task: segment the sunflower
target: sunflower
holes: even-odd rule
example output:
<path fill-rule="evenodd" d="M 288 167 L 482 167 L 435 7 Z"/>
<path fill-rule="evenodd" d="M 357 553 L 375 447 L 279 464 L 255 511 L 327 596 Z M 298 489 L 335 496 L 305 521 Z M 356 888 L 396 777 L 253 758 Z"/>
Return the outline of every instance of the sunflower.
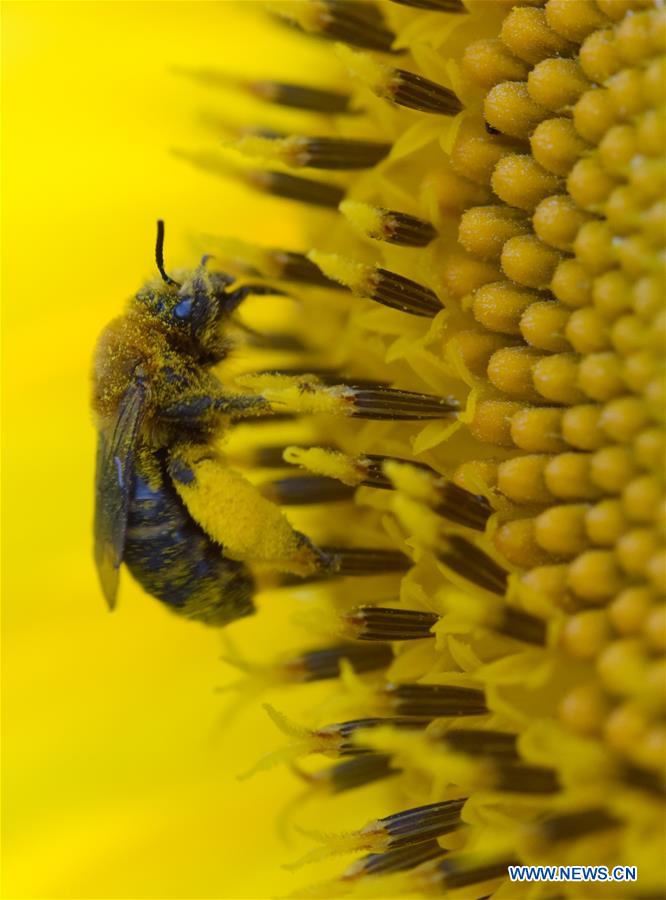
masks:
<path fill-rule="evenodd" d="M 611 896 L 636 900 L 663 894 L 664 680 L 663 548 L 664 11 L 657 0 L 289 0 L 234 12 L 234 4 L 88 4 L 111 15 L 114 26 L 103 38 L 116 48 L 132 39 L 132 71 L 108 70 L 138 92 L 149 54 L 141 51 L 152 28 L 179 69 L 170 94 L 149 83 L 160 127 L 132 148 L 148 178 L 160 183 L 161 213 L 198 233 L 196 250 L 213 255 L 210 265 L 256 281 L 259 276 L 285 294 L 246 301 L 234 326 L 237 350 L 219 370 L 231 388 L 265 397 L 275 417 L 238 426 L 220 441 L 230 465 L 328 555 L 328 571 L 259 573 L 258 615 L 225 633 L 225 660 L 240 670 L 238 707 L 265 707 L 249 736 L 233 721 L 222 766 L 233 771 L 222 788 L 212 789 L 211 758 L 201 752 L 198 722 L 209 722 L 202 680 L 213 678 L 211 636 L 123 597 L 123 611 L 138 608 L 135 636 L 114 669 L 116 636 L 61 605 L 59 642 L 52 609 L 20 673 L 28 692 L 9 696 L 14 718 L 31 708 L 10 885 L 17 896 Z M 101 135 L 107 110 L 94 78 L 60 83 L 79 33 L 101 41 L 84 3 L 54 17 L 53 84 L 43 118 L 61 128 L 53 86 L 86 99 Z M 48 539 L 65 586 L 89 608 L 93 574 L 79 575 L 79 549 L 70 550 L 65 536 L 76 528 L 67 516 L 78 470 L 71 443 L 56 440 L 70 410 L 56 403 L 50 429 L 65 474 L 53 521 L 73 526 Z M 510 864 L 637 866 L 638 882 L 511 884 Z M 51 307 L 39 342 L 32 321 L 18 331 L 23 365 L 29 325 L 34 346 L 45 363 L 39 386 L 45 397 L 54 372 L 73 380 Z M 23 512 L 15 590 L 51 597 L 54 578 L 45 584 L 31 548 L 35 525 Z M 104 319 L 91 320 L 87 286 L 100 287 L 100 272 L 82 253 L 76 277 L 87 285 L 80 307 L 86 348 Z M 30 461 L 39 472 L 43 421 L 20 399 Z M 109 317 L 128 285 L 117 280 L 124 261 L 114 257 L 103 291 Z M 208 106 L 188 132 L 173 135 L 183 100 Z M 35 748 L 48 728 L 48 764 L 57 776 L 35 778 Z M 167 126 L 178 163 L 152 176 Z M 86 723 L 62 735 L 63 694 L 81 696 L 71 721 Z M 81 39 L 88 70 L 114 93 L 97 66 L 98 44 Z M 107 712 L 100 703 L 110 671 L 125 684 Z M 107 208 L 121 195 L 130 165 L 105 184 Z M 74 139 L 94 146 L 86 118 L 66 118 Z M 280 848 L 269 837 L 275 820 L 290 840 L 303 830 L 298 848 Z M 6 4 L 49 18 L 49 4 Z M 134 217 L 149 199 L 137 177 Z M 18 618 L 18 636 L 34 635 L 34 619 Z M 142 134 L 136 102 L 128 104 L 131 128 Z M 54 157 L 73 181 L 79 175 L 64 154 Z M 201 66 L 200 45 L 220 67 Z M 232 774 L 252 775 L 235 790 Z"/>
<path fill-rule="evenodd" d="M 298 84 L 257 76 L 233 84 L 267 105 L 251 122 L 223 123 L 225 151 L 184 149 L 181 155 L 227 178 L 232 169 L 249 187 L 299 204 L 306 240 L 285 246 L 278 231 L 260 243 L 242 243 L 229 234 L 204 237 L 201 246 L 238 275 L 259 274 L 292 296 L 282 302 L 246 309 L 247 348 L 223 367 L 223 379 L 268 401 L 279 421 L 238 427 L 226 444 L 227 455 L 335 562 L 326 569 L 264 587 L 301 599 L 300 621 L 313 635 L 303 652 L 256 665 L 234 658 L 249 673 L 241 689 L 263 691 L 271 682 L 333 681 L 332 694 L 300 722 L 267 705 L 267 711 L 289 740 L 257 766 L 288 761 L 322 817 L 323 795 L 359 791 L 378 781 L 403 799 L 389 815 L 360 815 L 355 828 L 337 836 L 317 829 L 306 862 L 345 852 L 361 854 L 338 878 L 310 891 L 313 896 L 396 896 L 461 890 L 460 896 L 516 896 L 506 868 L 517 863 L 636 865 L 638 884 L 559 885 L 560 896 L 638 896 L 661 890 L 663 855 L 665 582 L 663 483 L 664 10 L 649 0 L 554 0 L 519 3 L 481 0 L 401 0 L 373 3 L 334 0 L 271 2 L 268 10 L 318 45 L 324 73 L 337 63 L 341 70 L 333 82 L 304 73 Z M 229 90 L 229 75 L 197 68 L 185 74 Z"/>

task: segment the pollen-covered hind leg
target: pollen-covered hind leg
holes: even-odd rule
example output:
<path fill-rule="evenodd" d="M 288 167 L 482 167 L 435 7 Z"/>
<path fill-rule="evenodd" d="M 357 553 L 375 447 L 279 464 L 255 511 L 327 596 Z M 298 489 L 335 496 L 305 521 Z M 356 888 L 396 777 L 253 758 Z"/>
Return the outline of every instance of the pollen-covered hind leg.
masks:
<path fill-rule="evenodd" d="M 254 485 L 228 466 L 223 456 L 209 447 L 181 443 L 170 452 L 168 470 L 177 491 L 193 518 L 221 548 L 226 557 L 265 568 L 306 576 L 319 571 L 326 559 L 305 536 L 294 530 L 277 505 L 263 496 Z"/>

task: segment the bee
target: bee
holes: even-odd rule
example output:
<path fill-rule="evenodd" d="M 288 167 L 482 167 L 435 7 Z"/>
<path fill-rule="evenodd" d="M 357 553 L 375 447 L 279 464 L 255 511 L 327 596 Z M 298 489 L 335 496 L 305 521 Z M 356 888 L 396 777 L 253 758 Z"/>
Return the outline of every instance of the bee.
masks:
<path fill-rule="evenodd" d="M 232 419 L 268 412 L 262 397 L 230 395 L 211 371 L 231 350 L 225 330 L 232 314 L 247 295 L 283 293 L 265 285 L 250 284 L 230 289 L 235 279 L 224 273 L 208 271 L 206 256 L 196 269 L 182 273 L 178 282 L 166 273 L 163 260 L 164 224 L 159 220 L 155 256 L 159 277 L 147 283 L 129 302 L 126 312 L 106 326 L 99 339 L 94 359 L 92 404 L 98 427 L 94 532 L 95 559 L 103 594 L 111 610 L 116 606 L 120 567 L 123 562 L 143 587 L 175 612 L 217 627 L 253 612 L 254 582 L 246 560 L 227 556 L 218 535 L 212 536 L 189 511 L 181 496 L 197 474 L 184 459 L 219 460 L 212 448 L 213 440 Z M 308 556 L 310 569 L 316 553 L 308 539 L 291 529 L 281 517 L 276 528 L 288 527 L 287 544 Z M 262 506 L 259 519 L 267 518 Z M 236 488 L 243 479 L 236 475 Z"/>

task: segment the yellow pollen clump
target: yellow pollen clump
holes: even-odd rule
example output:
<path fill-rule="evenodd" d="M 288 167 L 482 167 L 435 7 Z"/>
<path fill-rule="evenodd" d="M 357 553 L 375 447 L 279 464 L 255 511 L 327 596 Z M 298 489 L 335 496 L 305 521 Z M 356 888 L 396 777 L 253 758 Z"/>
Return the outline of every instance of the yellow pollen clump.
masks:
<path fill-rule="evenodd" d="M 178 462 L 191 470 L 193 477 L 191 482 L 174 481 L 177 490 L 191 514 L 224 549 L 225 554 L 233 559 L 247 561 L 305 575 L 315 570 L 315 556 L 301 541 L 277 506 L 261 496 L 256 488 L 239 474 L 228 468 L 221 459 L 202 457 L 200 449 L 195 446 L 183 447 L 178 450 Z"/>
<path fill-rule="evenodd" d="M 337 254 L 324 253 L 316 250 L 311 250 L 307 257 L 317 265 L 326 276 L 348 287 L 362 296 L 366 296 L 372 290 L 372 268 Z"/>
<path fill-rule="evenodd" d="M 231 145 L 243 154 L 266 163 L 280 162 L 290 167 L 298 167 L 307 166 L 309 161 L 307 143 L 307 138 L 300 136 L 291 136 L 287 138 L 269 138 L 253 135 L 245 135 Z"/>
<path fill-rule="evenodd" d="M 338 44 L 335 49 L 338 56 L 353 77 L 357 78 L 379 96 L 387 95 L 390 86 L 392 69 L 368 53 L 358 52 L 343 44 Z"/>
<path fill-rule="evenodd" d="M 305 0 L 267 0 L 266 5 L 268 10 L 290 21 L 296 23 L 306 31 L 311 32 L 319 32 L 326 19 L 326 3 L 315 0 L 311 2 Z"/>
<path fill-rule="evenodd" d="M 257 391 L 277 412 L 322 413 L 349 415 L 352 411 L 349 402 L 352 395 L 350 389 L 338 386 L 328 387 L 319 383 L 316 378 L 302 377 L 293 377 L 268 373 L 264 375 L 250 375 L 240 376 L 236 379 L 239 386 Z"/>
<path fill-rule="evenodd" d="M 352 201 L 343 201 L 340 205 L 339 210 L 359 232 L 373 238 L 380 240 L 384 239 L 386 235 L 386 231 L 383 225 L 383 218 L 380 210 L 367 204 L 360 203 Z"/>
<path fill-rule="evenodd" d="M 292 446 L 285 449 L 284 458 L 286 462 L 303 467 L 314 473 L 333 478 L 351 486 L 357 486 L 363 479 L 363 473 L 353 458 L 341 453 L 321 448 L 304 448 Z"/>

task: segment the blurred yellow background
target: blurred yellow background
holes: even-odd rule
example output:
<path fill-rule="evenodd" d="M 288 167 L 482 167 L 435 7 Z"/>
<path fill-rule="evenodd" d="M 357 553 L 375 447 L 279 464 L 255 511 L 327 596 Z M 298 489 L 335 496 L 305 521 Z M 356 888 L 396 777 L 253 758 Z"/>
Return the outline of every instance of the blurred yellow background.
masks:
<path fill-rule="evenodd" d="M 235 677 L 220 661 L 220 635 L 168 614 L 123 576 L 118 612 L 107 614 L 90 558 L 95 435 L 88 412 L 88 371 L 96 334 L 152 272 L 155 218 L 167 219 L 167 268 L 193 264 L 189 237 L 202 230 L 253 239 L 259 231 L 295 247 L 300 243 L 299 225 L 287 203 L 249 193 L 239 185 L 198 172 L 168 153 L 170 147 L 190 147 L 212 139 L 195 121 L 199 106 L 226 111 L 218 95 L 170 72 L 171 65 L 201 65 L 264 76 L 272 72 L 297 78 L 321 69 L 316 43 L 284 35 L 291 52 L 276 54 L 259 2 L 3 2 L 4 197 L 3 244 L 4 280 L 3 584 L 4 608 L 4 898 L 270 897 L 284 895 L 309 879 L 285 872 L 279 864 L 295 857 L 275 836 L 274 813 L 299 788 L 282 769 L 241 784 L 235 778 L 263 752 L 285 742 L 261 710 L 248 711 L 220 735 L 216 722 L 225 701 L 212 688 Z M 235 638 L 257 658 L 271 658 L 291 637 L 281 609 L 272 608 L 231 628 Z"/>

